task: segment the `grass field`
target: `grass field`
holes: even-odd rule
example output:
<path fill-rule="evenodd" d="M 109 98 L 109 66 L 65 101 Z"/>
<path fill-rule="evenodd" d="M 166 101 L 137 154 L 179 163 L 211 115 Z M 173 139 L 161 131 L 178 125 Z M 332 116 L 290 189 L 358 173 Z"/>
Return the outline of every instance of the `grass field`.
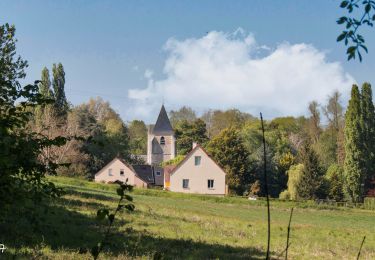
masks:
<path fill-rule="evenodd" d="M 132 213 L 121 212 L 116 220 L 110 242 L 101 259 L 115 258 L 120 259 L 140 258 L 149 259 L 156 255 L 166 259 L 264 259 L 267 227 L 265 201 L 249 201 L 243 198 L 188 195 L 155 190 L 137 190 L 132 193 L 136 210 Z M 0 243 L 4 243 L 8 249 L 0 258 L 5 257 L 19 259 L 90 259 L 90 253 L 79 254 L 79 249 L 91 248 L 102 238 L 103 228 L 95 218 L 97 209 L 104 207 L 115 209 L 118 197 L 115 191 L 116 185 L 99 184 L 71 178 L 55 177 L 51 180 L 66 190 L 66 194 L 48 206 L 38 205 L 38 213 L 34 216 L 24 216 L 24 218 L 35 218 L 36 226 L 31 226 L 21 219 L 0 233 Z M 271 242 L 272 255 L 274 259 L 284 258 L 280 254 L 285 249 L 287 226 L 291 207 L 295 207 L 292 224 L 289 254 L 290 259 L 355 259 L 363 236 L 367 235 L 360 259 L 375 259 L 375 211 L 342 208 L 318 207 L 314 204 L 286 202 L 274 200 L 271 204 L 272 237 Z"/>

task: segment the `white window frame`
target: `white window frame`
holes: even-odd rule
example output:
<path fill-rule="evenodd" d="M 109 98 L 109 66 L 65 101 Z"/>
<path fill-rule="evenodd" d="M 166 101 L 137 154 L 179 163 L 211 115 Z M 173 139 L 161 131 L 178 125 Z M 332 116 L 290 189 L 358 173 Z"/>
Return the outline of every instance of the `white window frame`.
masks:
<path fill-rule="evenodd" d="M 183 179 L 182 182 L 182 188 L 185 189 L 189 189 L 189 179 Z M 185 185 L 186 184 L 188 185 Z"/>
<path fill-rule="evenodd" d="M 120 169 L 120 176 L 125 176 L 125 170 L 124 169 Z"/>
<path fill-rule="evenodd" d="M 156 176 L 161 176 L 161 171 L 156 171 Z"/>
<path fill-rule="evenodd" d="M 208 179 L 207 183 L 208 187 L 207 185 L 208 189 L 214 189 L 214 179 Z"/>
<path fill-rule="evenodd" d="M 195 156 L 194 159 L 194 165 L 197 166 L 201 165 L 201 163 L 202 157 L 200 156 Z"/>
<path fill-rule="evenodd" d="M 112 169 L 110 167 L 108 170 L 108 176 L 113 176 L 112 171 Z"/>

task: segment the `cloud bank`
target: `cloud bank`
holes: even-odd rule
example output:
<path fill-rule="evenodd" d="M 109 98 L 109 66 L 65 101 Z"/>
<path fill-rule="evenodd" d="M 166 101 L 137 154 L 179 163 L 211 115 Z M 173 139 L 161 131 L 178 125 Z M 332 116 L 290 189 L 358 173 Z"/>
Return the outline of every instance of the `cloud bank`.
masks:
<path fill-rule="evenodd" d="M 169 39 L 164 47 L 167 57 L 164 67 L 165 79 L 154 81 L 152 71 L 146 71 L 145 76 L 148 80 L 147 87 L 139 89 L 130 89 L 127 94 L 133 103 L 130 113 L 144 118 L 154 114 L 154 110 L 158 110 L 162 101 L 166 104 L 167 108 L 172 109 L 187 105 L 200 111 L 211 108 L 218 109 L 236 108 L 257 115 L 262 111 L 269 117 L 291 115 L 298 116 L 306 113 L 308 102 L 315 100 L 324 104 L 328 95 L 337 90 L 343 93 L 348 93 L 351 86 L 355 81 L 349 74 L 344 71 L 340 63 L 327 61 L 325 53 L 308 44 L 303 43 L 299 44 L 282 43 L 272 49 L 266 46 L 259 45 L 251 34 L 246 34 L 241 28 L 233 33 L 228 33 L 213 31 L 200 38 L 191 38 L 183 40 Z"/>

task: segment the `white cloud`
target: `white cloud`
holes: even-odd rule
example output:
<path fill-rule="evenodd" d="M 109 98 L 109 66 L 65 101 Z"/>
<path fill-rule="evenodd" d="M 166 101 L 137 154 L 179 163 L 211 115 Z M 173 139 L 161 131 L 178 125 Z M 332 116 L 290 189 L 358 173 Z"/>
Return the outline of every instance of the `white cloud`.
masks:
<path fill-rule="evenodd" d="M 354 79 L 344 71 L 340 63 L 327 61 L 325 53 L 308 44 L 303 43 L 299 44 L 282 43 L 273 48 L 257 44 L 253 35 L 245 33 L 241 28 L 232 33 L 226 33 L 213 31 L 201 38 L 192 38 L 183 40 L 169 39 L 165 45 L 167 56 L 164 67 L 165 78 L 161 80 L 153 80 L 151 71 L 146 71 L 145 76 L 148 80 L 148 86 L 142 89 L 130 89 L 127 96 L 134 101 L 131 113 L 144 117 L 149 113 L 158 108 L 163 100 L 169 109 L 187 105 L 199 110 L 211 108 L 216 109 L 237 108 L 257 115 L 261 110 L 269 117 L 287 115 L 298 115 L 305 114 L 308 102 L 315 100 L 324 104 L 328 95 L 337 90 L 343 93 L 348 93 Z"/>

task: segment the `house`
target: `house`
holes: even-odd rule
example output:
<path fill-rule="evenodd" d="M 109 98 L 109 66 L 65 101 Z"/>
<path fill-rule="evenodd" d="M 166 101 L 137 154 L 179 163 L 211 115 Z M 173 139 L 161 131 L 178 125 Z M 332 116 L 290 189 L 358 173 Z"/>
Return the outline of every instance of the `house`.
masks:
<path fill-rule="evenodd" d="M 151 166 L 147 165 L 143 167 L 139 165 L 134 168 L 134 166 L 128 165 L 125 161 L 120 158 L 116 157 L 99 171 L 95 175 L 95 182 L 113 183 L 117 181 L 126 182 L 128 179 L 128 184 L 132 185 L 136 187 L 141 187 L 146 188 L 149 184 L 154 182 L 154 178 L 153 178 Z"/>
<path fill-rule="evenodd" d="M 173 168 L 169 166 L 165 168 L 164 181 L 165 189 L 176 192 L 218 195 L 226 195 L 226 173 L 207 153 L 200 145 L 194 144 L 191 152 L 187 154 L 185 158 L 177 166 Z"/>
<path fill-rule="evenodd" d="M 148 126 L 147 143 L 147 155 L 146 157 L 147 165 L 128 165 L 125 161 L 120 158 L 116 158 L 101 169 L 95 176 L 95 181 L 98 182 L 112 183 L 118 181 L 124 182 L 128 178 L 128 183 L 137 187 L 161 186 L 168 190 L 178 192 L 220 195 L 226 195 L 225 171 L 211 158 L 201 146 L 193 144 L 193 148 L 191 152 L 187 154 L 183 161 L 176 166 L 161 167 L 162 163 L 175 158 L 176 154 L 176 148 L 174 132 L 163 104 L 155 124 Z"/>

